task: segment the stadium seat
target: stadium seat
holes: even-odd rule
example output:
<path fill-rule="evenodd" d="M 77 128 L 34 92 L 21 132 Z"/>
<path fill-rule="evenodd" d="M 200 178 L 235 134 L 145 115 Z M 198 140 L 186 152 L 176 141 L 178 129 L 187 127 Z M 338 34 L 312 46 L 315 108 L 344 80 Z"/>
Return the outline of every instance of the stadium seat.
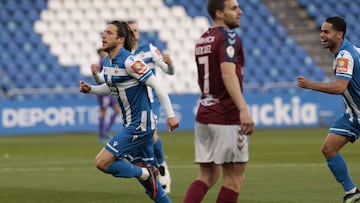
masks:
<path fill-rule="evenodd" d="M 172 92 L 182 93 L 198 91 L 195 77 L 196 73 L 193 58 L 194 43 L 205 30 L 212 24 L 207 12 L 204 0 L 195 1 L 185 0 L 152 0 L 145 4 L 143 0 L 127 1 L 121 1 L 121 9 L 119 0 L 106 0 L 102 1 L 92 0 L 80 1 L 54 0 L 31 0 L 27 1 L 15 0 L 13 1 L 4 1 L 0 15 L 0 46 L 9 52 L 0 54 L 1 61 L 13 58 L 26 64 L 25 67 L 31 66 L 36 75 L 43 77 L 45 73 L 56 82 L 51 85 L 55 88 L 63 88 L 83 77 L 89 78 L 80 74 L 80 64 L 83 57 L 96 58 L 96 53 L 81 55 L 74 53 L 80 50 L 89 50 L 99 46 L 101 38 L 100 33 L 92 32 L 94 27 L 106 27 L 106 20 L 123 17 L 123 20 L 144 18 L 144 22 L 138 22 L 144 30 L 141 37 L 146 42 L 152 42 L 161 50 L 169 51 L 179 68 L 175 69 L 182 76 L 187 77 L 182 84 L 173 78 L 178 76 L 165 77 L 164 81 L 172 83 L 168 85 Z M 289 64 L 306 69 L 305 74 L 313 74 L 320 79 L 324 75 L 320 72 L 306 70 L 313 68 L 313 62 L 307 60 L 307 53 L 298 52 L 299 45 L 291 38 L 284 27 L 279 23 L 260 0 L 239 0 L 244 13 L 241 20 L 242 29 L 237 29 L 237 33 L 242 37 L 246 56 L 246 70 L 246 82 L 264 84 L 284 80 L 289 81 L 294 75 L 295 70 L 288 68 Z M 314 14 L 314 19 L 320 21 L 324 19 L 319 6 L 324 2 L 319 0 L 298 0 L 299 3 Z M 360 39 L 354 33 L 360 33 L 356 24 L 359 15 L 348 17 L 349 24 L 349 33 L 353 39 Z M 8 77 L 15 81 L 25 79 L 24 75 L 18 77 L 18 64 L 5 67 Z M 343 0 L 344 7 L 352 7 L 346 11 L 360 6 L 357 1 Z M 49 96 L 45 94 L 37 97 L 44 98 L 53 97 L 72 98 L 68 96 L 81 97 L 85 95 L 69 93 L 64 96 Z M 297 55 L 298 59 L 292 58 L 284 55 L 289 61 L 276 56 L 287 53 Z M 329 0 L 329 5 L 336 5 L 337 1 Z M 334 6 L 339 12 L 343 12 L 341 6 Z M 35 81 L 39 78 L 35 77 L 26 79 Z M 18 95 L 16 99 L 26 98 Z M 141 9 L 134 9 L 134 4 Z M 164 5 L 169 9 L 159 8 Z M 263 38 L 258 38 L 260 33 Z M 257 85 L 249 85 L 253 88 Z M 27 68 L 24 72 L 31 69 Z"/>
<path fill-rule="evenodd" d="M 17 10 L 17 2 L 15 1 L 6 1 L 4 4 L 4 8 L 8 11 L 13 12 Z"/>
<path fill-rule="evenodd" d="M 42 11 L 43 9 L 47 8 L 47 0 L 36 0 L 33 5 L 35 9 L 37 9 L 38 12 Z"/>

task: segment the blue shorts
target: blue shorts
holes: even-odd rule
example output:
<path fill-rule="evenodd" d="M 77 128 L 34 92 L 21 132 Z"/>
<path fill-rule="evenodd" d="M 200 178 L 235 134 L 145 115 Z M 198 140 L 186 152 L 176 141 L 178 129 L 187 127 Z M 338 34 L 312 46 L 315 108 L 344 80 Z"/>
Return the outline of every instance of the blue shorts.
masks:
<path fill-rule="evenodd" d="M 104 109 L 108 107 L 111 107 L 117 104 L 117 102 L 113 96 L 98 96 L 98 100 L 100 107 L 100 108 Z"/>
<path fill-rule="evenodd" d="M 111 153 L 117 158 L 123 158 L 134 164 L 134 163 L 141 162 L 148 164 L 155 165 L 153 146 L 153 138 L 154 130 L 148 131 L 140 135 L 136 135 L 133 131 L 125 127 L 122 131 L 115 136 L 106 144 L 105 149 Z"/>
<path fill-rule="evenodd" d="M 349 118 L 350 118 L 349 114 L 345 113 L 340 117 L 335 122 L 330 128 L 328 132 L 331 133 L 345 136 L 349 137 L 351 143 L 355 142 L 359 137 L 360 133 L 360 125 L 355 123 L 350 122 Z"/>

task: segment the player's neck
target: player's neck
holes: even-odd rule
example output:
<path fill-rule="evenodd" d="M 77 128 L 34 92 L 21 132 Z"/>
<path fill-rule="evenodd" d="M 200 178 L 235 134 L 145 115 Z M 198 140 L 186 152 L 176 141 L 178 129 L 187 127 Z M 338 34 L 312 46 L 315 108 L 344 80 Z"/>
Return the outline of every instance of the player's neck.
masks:
<path fill-rule="evenodd" d="M 215 28 L 216 27 L 220 27 L 229 28 L 223 21 L 215 21 L 212 27 Z"/>
<path fill-rule="evenodd" d="M 109 58 L 112 59 L 116 57 L 116 56 L 123 47 L 118 46 L 108 52 Z"/>
<path fill-rule="evenodd" d="M 338 51 L 344 40 L 341 40 L 335 47 L 331 48 L 330 49 L 331 53 L 334 55 L 335 55 L 337 51 Z"/>

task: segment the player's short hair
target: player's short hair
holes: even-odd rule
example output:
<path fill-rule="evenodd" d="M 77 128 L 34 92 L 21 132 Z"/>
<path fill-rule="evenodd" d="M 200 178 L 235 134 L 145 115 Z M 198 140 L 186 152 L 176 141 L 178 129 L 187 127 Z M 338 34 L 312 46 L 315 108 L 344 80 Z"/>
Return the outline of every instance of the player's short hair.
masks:
<path fill-rule="evenodd" d="M 128 50 L 129 51 L 131 51 L 133 46 L 134 45 L 136 41 L 135 37 L 133 33 L 129 27 L 127 23 L 128 22 L 115 20 L 113 22 L 112 20 L 109 24 L 115 25 L 117 28 L 117 36 L 120 37 L 125 37 L 125 39 L 124 48 Z"/>
<path fill-rule="evenodd" d="M 343 38 L 344 38 L 346 31 L 346 23 L 344 19 L 338 16 L 333 16 L 328 18 L 324 21 L 331 24 L 332 24 L 333 28 L 337 31 L 339 31 L 343 32 Z"/>
<path fill-rule="evenodd" d="M 208 0 L 207 5 L 207 9 L 208 13 L 213 20 L 215 20 L 216 14 L 216 10 L 219 10 L 223 11 L 225 6 L 224 7 L 224 2 L 227 0 Z"/>

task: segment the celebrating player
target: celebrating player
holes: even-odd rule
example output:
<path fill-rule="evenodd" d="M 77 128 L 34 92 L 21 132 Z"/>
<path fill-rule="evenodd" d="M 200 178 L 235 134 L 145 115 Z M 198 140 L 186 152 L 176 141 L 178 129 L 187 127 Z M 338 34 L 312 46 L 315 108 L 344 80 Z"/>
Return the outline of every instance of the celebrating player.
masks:
<path fill-rule="evenodd" d="M 147 86 L 152 87 L 158 96 L 161 103 L 164 107 L 167 117 L 167 123 L 169 131 L 173 131 L 179 124 L 178 119 L 176 118 L 167 93 L 162 89 L 153 73 L 149 68 L 142 60 L 135 57 L 130 51 L 133 46 L 135 38 L 133 33 L 128 26 L 126 22 L 112 21 L 107 26 L 102 36 L 103 48 L 108 54 L 103 61 L 104 68 L 98 79 L 105 82 L 100 85 L 96 85 L 92 86 L 83 81 L 80 81 L 80 92 L 89 93 L 100 95 L 108 95 L 112 94 L 116 97 L 122 112 L 123 124 L 124 127 L 121 132 L 114 136 L 98 154 L 96 158 L 96 166 L 99 170 L 117 177 L 129 178 L 136 177 L 144 187 L 147 193 L 154 202 L 171 202 L 167 195 L 156 178 L 157 170 L 154 166 L 153 137 L 155 126 L 155 122 L 148 95 Z"/>
<path fill-rule="evenodd" d="M 360 76 L 360 55 L 349 41 L 345 39 L 346 27 L 346 22 L 341 18 L 336 16 L 327 18 L 321 27 L 320 36 L 322 47 L 330 50 L 334 57 L 334 69 L 336 80 L 328 83 L 313 82 L 302 76 L 298 76 L 298 86 L 304 88 L 310 89 L 331 94 L 341 94 L 345 102 L 347 108 L 345 113 L 333 123 L 329 130 L 326 138 L 323 143 L 322 152 L 326 160 L 328 167 L 336 179 L 342 186 L 345 192 L 343 203 L 351 203 L 360 201 L 360 192 L 352 181 L 345 161 L 343 157 L 340 153 L 340 149 L 349 142 L 354 142 L 359 138 L 360 132 Z"/>

